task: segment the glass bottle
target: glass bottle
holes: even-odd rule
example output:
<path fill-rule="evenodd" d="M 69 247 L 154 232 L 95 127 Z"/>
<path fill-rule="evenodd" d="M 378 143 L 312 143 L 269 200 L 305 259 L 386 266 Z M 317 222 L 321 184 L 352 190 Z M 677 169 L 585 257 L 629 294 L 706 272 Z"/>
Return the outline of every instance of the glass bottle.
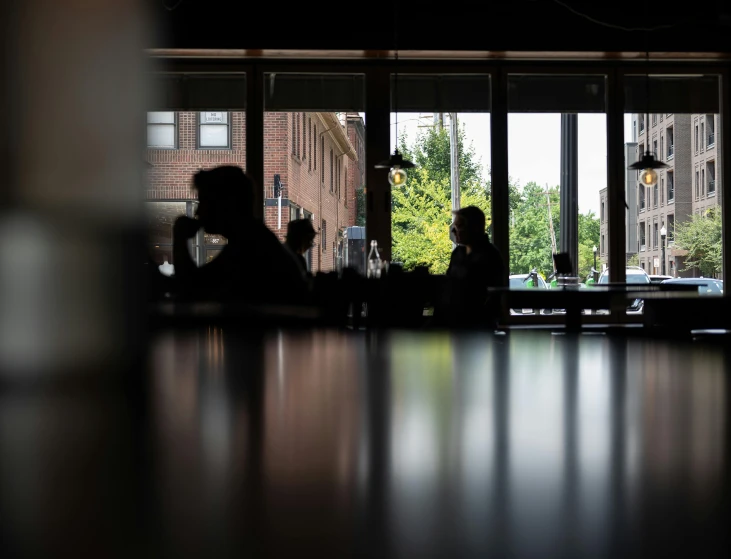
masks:
<path fill-rule="evenodd" d="M 367 275 L 368 278 L 380 278 L 381 274 L 381 259 L 379 254 L 376 240 L 371 240 L 371 246 L 368 258 Z"/>

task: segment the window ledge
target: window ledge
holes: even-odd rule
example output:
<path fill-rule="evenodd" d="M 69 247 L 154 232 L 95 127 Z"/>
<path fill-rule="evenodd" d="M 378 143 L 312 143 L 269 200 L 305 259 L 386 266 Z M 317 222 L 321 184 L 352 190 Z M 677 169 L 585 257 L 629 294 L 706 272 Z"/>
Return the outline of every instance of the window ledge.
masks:
<path fill-rule="evenodd" d="M 707 193 L 707 197 L 709 198 L 714 197 L 716 196 L 716 192 L 714 191 L 712 192 Z"/>

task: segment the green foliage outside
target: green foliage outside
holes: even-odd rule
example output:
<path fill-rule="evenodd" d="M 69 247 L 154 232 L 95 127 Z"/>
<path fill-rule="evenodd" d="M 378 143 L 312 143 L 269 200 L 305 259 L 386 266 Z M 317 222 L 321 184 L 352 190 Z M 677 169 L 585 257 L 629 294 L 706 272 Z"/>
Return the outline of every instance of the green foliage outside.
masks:
<path fill-rule="evenodd" d="M 418 135 L 412 146 L 406 146 L 406 137 L 401 137 L 399 148 L 404 157 L 416 163 L 417 167 L 409 171 L 409 178 L 405 186 L 392 189 L 392 208 L 393 260 L 402 262 L 406 271 L 423 264 L 434 274 L 446 273 L 452 248 L 449 232 L 452 217 L 450 177 L 450 140 L 448 128 L 433 127 Z M 521 188 L 511 182 L 509 186 L 510 226 L 510 240 L 509 269 L 511 274 L 527 273 L 535 267 L 544 278 L 553 272 L 552 246 L 548 204 L 550 199 L 551 220 L 557 245 L 560 238 L 559 186 L 545 188 L 531 181 Z M 471 145 L 466 146 L 464 129 L 460 128 L 458 134 L 461 206 L 476 205 L 485 212 L 489 227 L 491 215 L 490 181 L 483 176 L 483 169 Z M 578 273 L 583 278 L 589 275 L 594 262 L 593 246 L 599 246 L 600 227 L 598 218 L 591 212 L 579 215 L 578 229 L 579 245 Z"/>
<path fill-rule="evenodd" d="M 448 128 L 439 129 L 435 127 L 418 136 L 413 146 L 408 148 L 402 136 L 399 148 L 404 157 L 416 163 L 417 167 L 409 171 L 409 179 L 404 186 L 392 190 L 392 207 L 393 260 L 402 262 L 407 271 L 419 265 L 427 266 L 432 274 L 446 273 L 452 248 L 449 232 L 452 216 L 450 176 L 450 141 Z M 489 196 L 490 184 L 482 178 L 482 168 L 477 160 L 472 146 L 464 147 L 464 128 L 458 131 L 461 206 L 475 205 L 483 210 L 489 223 L 491 213 Z"/>
<path fill-rule="evenodd" d="M 682 271 L 697 269 L 703 277 L 715 277 L 722 271 L 722 241 L 721 212 L 712 207 L 705 215 L 692 215 L 687 221 L 676 224 L 674 236 L 676 247 L 688 251 L 685 261 L 685 266 Z"/>
<path fill-rule="evenodd" d="M 361 186 L 360 188 L 356 188 L 356 217 L 355 226 L 366 226 L 366 192 L 365 187 Z"/>
<path fill-rule="evenodd" d="M 627 259 L 627 266 L 634 266 L 639 267 L 640 263 L 639 262 L 639 256 L 636 252 L 629 257 Z"/>

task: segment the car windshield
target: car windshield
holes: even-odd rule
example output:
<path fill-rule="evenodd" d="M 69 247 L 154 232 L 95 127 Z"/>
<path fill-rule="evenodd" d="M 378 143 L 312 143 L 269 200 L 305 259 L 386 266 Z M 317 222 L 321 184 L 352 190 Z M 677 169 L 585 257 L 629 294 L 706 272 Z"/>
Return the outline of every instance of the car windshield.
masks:
<path fill-rule="evenodd" d="M 631 273 L 626 273 L 626 283 L 631 284 L 646 284 L 650 283 L 649 276 L 645 274 Z M 608 273 L 604 273 L 599 279 L 599 283 L 608 283 L 609 281 Z"/>
<path fill-rule="evenodd" d="M 691 281 L 674 281 L 662 282 L 665 283 L 670 283 L 690 285 L 697 285 L 699 294 L 702 295 L 721 295 L 723 291 L 720 283 L 713 280 L 709 280 L 705 281 L 701 279 Z"/>

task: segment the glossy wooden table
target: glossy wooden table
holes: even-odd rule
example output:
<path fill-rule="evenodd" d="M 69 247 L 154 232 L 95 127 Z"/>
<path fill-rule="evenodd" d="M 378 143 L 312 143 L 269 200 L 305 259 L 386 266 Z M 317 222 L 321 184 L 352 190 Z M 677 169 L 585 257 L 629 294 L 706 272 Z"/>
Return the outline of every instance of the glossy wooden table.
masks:
<path fill-rule="evenodd" d="M 723 344 L 666 342 L 602 335 L 559 335 L 542 332 L 512 332 L 506 335 L 388 332 L 222 330 L 221 328 L 169 329 L 154 333 L 145 365 L 123 377 L 100 382 L 4 384 L 0 406 L 0 514 L 4 556 L 72 557 L 466 557 L 525 558 L 729 557 L 729 417 L 729 354 Z"/>

